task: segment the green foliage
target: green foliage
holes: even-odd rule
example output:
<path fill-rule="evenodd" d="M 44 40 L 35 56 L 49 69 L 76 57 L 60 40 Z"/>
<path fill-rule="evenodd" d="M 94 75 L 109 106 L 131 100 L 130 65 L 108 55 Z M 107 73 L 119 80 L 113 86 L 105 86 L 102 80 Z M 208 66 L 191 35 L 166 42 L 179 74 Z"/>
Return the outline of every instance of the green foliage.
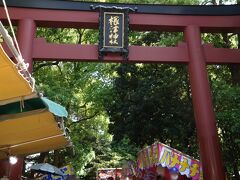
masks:
<path fill-rule="evenodd" d="M 239 176 L 238 170 L 240 165 L 239 162 L 240 157 L 239 148 L 239 136 L 240 138 L 239 129 L 240 128 L 239 123 L 240 123 L 238 113 L 240 109 L 239 104 L 240 81 L 239 78 L 240 69 L 239 65 L 212 65 L 208 67 L 209 76 L 212 86 L 214 102 L 217 119 L 217 124 L 219 128 L 219 136 L 221 140 L 223 155 L 225 163 L 225 166 L 228 172 L 229 177 L 234 174 L 237 179 Z M 203 37 L 204 41 L 211 44 L 216 47 L 233 48 L 238 48 L 239 44 L 238 40 L 238 36 L 236 34 L 226 33 L 218 34 L 204 34 Z"/>
<path fill-rule="evenodd" d="M 229 174 L 233 174 L 234 168 L 237 169 L 240 165 L 240 128 L 240 120 L 239 122 L 240 117 L 239 112 L 240 108 L 239 103 L 240 105 L 240 86 L 232 86 L 227 83 L 223 80 L 217 80 L 212 82 L 213 91 L 214 95 L 215 109 L 217 117 L 217 121 L 219 129 L 219 136 L 221 140 L 222 147 L 224 160 L 225 161 L 225 165 L 229 173 Z"/>
<path fill-rule="evenodd" d="M 115 168 L 123 167 L 123 166 L 126 162 L 127 161 L 131 160 L 136 161 L 136 155 L 139 150 L 136 146 L 130 143 L 129 139 L 125 137 L 121 141 L 117 142 L 115 141 L 110 142 L 103 139 L 102 140 L 97 142 L 95 149 L 95 158 L 93 161 L 89 162 L 87 166 L 85 168 L 86 173 L 87 171 L 87 175 L 83 176 L 80 176 L 84 179 L 95 179 L 95 176 L 98 168 L 106 168 L 110 167 Z"/>
<path fill-rule="evenodd" d="M 196 154 L 196 143 L 194 123 L 190 95 L 188 89 L 188 80 L 185 67 L 181 66 L 157 65 L 147 65 L 137 64 L 135 65 L 121 65 L 117 70 L 118 77 L 115 79 L 114 86 L 114 99 L 112 103 L 107 105 L 108 112 L 110 120 L 114 123 L 110 124 L 111 131 L 114 135 L 115 140 L 120 140 L 127 135 L 133 143 L 142 146 L 146 144 L 150 145 L 157 140 L 170 144 L 174 147 L 184 151 L 190 154 Z"/>

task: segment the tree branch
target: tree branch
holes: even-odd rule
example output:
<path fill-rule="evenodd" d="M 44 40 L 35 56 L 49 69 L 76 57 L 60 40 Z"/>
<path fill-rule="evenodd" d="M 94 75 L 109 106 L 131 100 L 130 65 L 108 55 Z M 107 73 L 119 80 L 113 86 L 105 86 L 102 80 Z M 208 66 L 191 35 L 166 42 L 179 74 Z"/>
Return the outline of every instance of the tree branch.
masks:
<path fill-rule="evenodd" d="M 98 112 L 96 112 L 92 115 L 87 117 L 87 116 L 77 120 L 78 121 L 74 122 L 72 123 L 77 123 L 91 119 L 98 115 Z"/>
<path fill-rule="evenodd" d="M 35 72 L 44 67 L 49 66 L 58 65 L 59 63 L 59 61 L 54 61 L 56 62 L 48 62 L 39 64 L 38 66 L 34 68 L 33 72 Z"/>

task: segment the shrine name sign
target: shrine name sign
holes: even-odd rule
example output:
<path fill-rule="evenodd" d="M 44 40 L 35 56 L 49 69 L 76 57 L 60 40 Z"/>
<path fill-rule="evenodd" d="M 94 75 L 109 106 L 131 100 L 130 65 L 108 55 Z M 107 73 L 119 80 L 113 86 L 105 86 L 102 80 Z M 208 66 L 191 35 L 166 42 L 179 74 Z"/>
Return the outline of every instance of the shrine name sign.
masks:
<path fill-rule="evenodd" d="M 127 59 L 129 50 L 128 49 L 128 43 L 129 21 L 129 8 L 110 7 L 106 7 L 100 6 L 101 7 L 96 7 L 100 10 L 99 17 L 99 59 L 104 59 L 104 56 L 108 53 L 118 53 L 124 57 L 124 59 Z"/>

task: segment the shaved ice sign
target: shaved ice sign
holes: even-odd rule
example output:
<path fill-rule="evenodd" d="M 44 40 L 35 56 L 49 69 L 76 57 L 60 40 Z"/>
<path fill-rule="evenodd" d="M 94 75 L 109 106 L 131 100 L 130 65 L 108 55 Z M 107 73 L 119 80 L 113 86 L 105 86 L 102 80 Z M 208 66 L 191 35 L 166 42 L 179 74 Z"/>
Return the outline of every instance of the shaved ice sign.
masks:
<path fill-rule="evenodd" d="M 162 167 L 166 167 L 170 169 L 174 167 L 178 169 L 178 170 L 181 175 L 185 175 L 190 178 L 190 176 L 193 180 L 197 180 L 200 179 L 201 166 L 199 161 L 190 157 L 190 156 L 184 154 L 164 144 L 160 143 L 156 143 L 151 146 L 142 150 L 138 155 L 138 168 L 143 169 L 147 169 L 152 167 L 155 166 L 161 165 Z"/>

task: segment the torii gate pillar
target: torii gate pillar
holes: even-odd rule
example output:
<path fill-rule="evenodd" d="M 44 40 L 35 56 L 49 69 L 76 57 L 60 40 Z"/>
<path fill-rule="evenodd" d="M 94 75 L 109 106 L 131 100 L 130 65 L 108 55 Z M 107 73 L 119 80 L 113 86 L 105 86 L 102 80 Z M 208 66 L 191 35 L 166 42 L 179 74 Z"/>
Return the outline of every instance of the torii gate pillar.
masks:
<path fill-rule="evenodd" d="M 225 175 L 221 158 L 219 139 L 217 134 L 217 130 L 214 110 L 213 107 L 211 95 L 210 84 L 209 86 L 208 76 L 204 54 L 202 46 L 200 28 L 196 26 L 188 26 L 185 30 L 185 39 L 187 43 L 188 47 L 189 61 L 188 68 L 189 66 L 189 73 L 192 95 L 196 126 L 197 130 L 198 139 L 200 144 L 201 159 L 204 175 L 204 179 L 209 180 L 215 180 L 213 179 L 221 180 L 225 180 Z"/>
<path fill-rule="evenodd" d="M 33 50 L 33 41 L 35 37 L 36 31 L 36 24 L 33 19 L 23 19 L 18 22 L 18 24 L 17 37 L 20 50 L 25 61 L 25 62 L 29 64 L 29 65 L 28 69 L 31 74 L 32 72 L 32 68 L 33 62 L 32 58 Z"/>

